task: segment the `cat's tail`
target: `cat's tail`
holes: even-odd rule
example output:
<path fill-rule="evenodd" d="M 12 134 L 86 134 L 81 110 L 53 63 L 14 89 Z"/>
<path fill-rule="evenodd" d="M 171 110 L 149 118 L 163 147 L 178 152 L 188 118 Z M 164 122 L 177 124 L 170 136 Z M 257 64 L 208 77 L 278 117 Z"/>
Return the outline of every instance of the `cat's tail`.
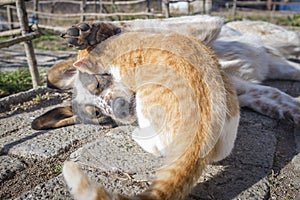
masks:
<path fill-rule="evenodd" d="M 206 157 L 200 159 L 200 148 L 198 135 L 194 140 L 186 151 L 174 160 L 164 165 L 157 173 L 157 178 L 146 191 L 135 196 L 129 197 L 118 194 L 113 194 L 96 184 L 90 182 L 88 178 L 77 166 L 74 162 L 69 161 L 65 162 L 63 169 L 63 174 L 73 196 L 77 199 L 88 200 L 86 199 L 101 200 L 106 200 L 110 199 L 119 200 L 133 199 L 138 200 L 152 200 L 183 199 L 190 191 L 190 190 L 198 179 L 207 163 Z"/>

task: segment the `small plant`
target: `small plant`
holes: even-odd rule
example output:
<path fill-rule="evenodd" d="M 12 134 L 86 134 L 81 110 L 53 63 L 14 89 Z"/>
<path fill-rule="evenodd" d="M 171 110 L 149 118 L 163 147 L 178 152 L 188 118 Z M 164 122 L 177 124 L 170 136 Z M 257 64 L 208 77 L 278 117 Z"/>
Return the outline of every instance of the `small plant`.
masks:
<path fill-rule="evenodd" d="M 42 102 L 42 96 L 39 94 L 35 96 L 37 97 L 34 98 L 34 101 L 38 103 Z"/>
<path fill-rule="evenodd" d="M 52 171 L 56 174 L 58 174 L 62 173 L 62 166 L 58 164 L 55 164 L 51 165 L 51 167 Z"/>

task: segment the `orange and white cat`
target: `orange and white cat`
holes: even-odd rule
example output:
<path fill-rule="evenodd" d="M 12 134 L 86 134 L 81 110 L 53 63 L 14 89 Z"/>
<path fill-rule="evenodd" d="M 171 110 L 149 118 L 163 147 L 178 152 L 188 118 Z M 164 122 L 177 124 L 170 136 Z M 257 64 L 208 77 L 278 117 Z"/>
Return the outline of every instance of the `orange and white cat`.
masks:
<path fill-rule="evenodd" d="M 167 156 L 167 164 L 158 173 L 158 178 L 146 192 L 132 199 L 182 199 L 192 186 L 192 182 L 197 179 L 206 163 L 219 160 L 227 156 L 233 147 L 238 121 L 238 108 L 234 91 L 222 70 L 211 67 L 210 62 L 218 65 L 210 50 L 188 35 L 196 37 L 212 48 L 223 69 L 228 76 L 238 94 L 240 106 L 246 106 L 271 117 L 289 119 L 295 123 L 300 123 L 300 101 L 274 88 L 257 84 L 266 79 L 276 79 L 299 80 L 300 71 L 299 64 L 287 60 L 279 47 L 284 48 L 277 39 L 277 46 L 267 45 L 260 38 L 255 35 L 244 34 L 226 25 L 222 26 L 222 20 L 217 18 L 194 16 L 193 20 L 189 17 L 165 20 L 140 20 L 129 22 L 114 22 L 119 27 L 113 27 L 112 38 L 105 36 L 106 41 L 102 41 L 102 27 L 111 27 L 101 23 L 89 25 L 82 23 L 69 31 L 70 38 L 68 42 L 81 49 L 89 48 L 79 52 L 78 61 L 74 63 L 78 70 L 76 76 L 62 77 L 53 73 L 48 76 L 59 87 L 77 87 L 82 88 L 84 92 L 75 99 L 76 103 L 88 104 L 100 110 L 103 116 L 109 116 L 118 122 L 129 123 L 137 118 L 140 127 L 132 133 L 133 139 L 147 151 L 157 155 L 161 154 Z M 67 162 L 64 168 L 64 175 L 73 192 L 78 198 L 87 199 L 109 199 L 113 198 L 126 199 L 128 197 L 114 196 L 98 186 L 91 184 L 85 175 L 71 162 Z M 88 86 L 100 84 L 102 77 L 112 76 L 112 83 L 98 92 L 98 88 Z M 196 73 L 200 81 L 192 81 L 189 65 L 205 70 L 200 73 Z M 92 82 L 82 82 L 82 74 L 88 74 Z M 162 35 L 150 34 L 153 30 L 157 33 L 166 33 Z M 168 32 L 180 32 L 186 36 L 174 34 Z M 183 66 L 182 70 L 176 71 L 178 65 Z M 200 100 L 201 104 L 197 105 L 196 99 Z M 50 115 L 46 115 L 44 119 L 48 119 Z M 125 33 L 133 31 L 138 33 Z"/>
<path fill-rule="evenodd" d="M 110 74 L 113 82 L 99 94 L 94 96 L 90 103 L 97 107 L 110 109 L 102 109 L 103 113 L 122 123 L 130 122 L 136 117 L 139 126 L 132 134 L 133 139 L 147 151 L 156 155 L 166 155 L 166 163 L 157 172 L 157 177 L 146 191 L 130 197 L 111 193 L 100 186 L 91 182 L 85 174 L 74 163 L 69 161 L 64 164 L 63 175 L 75 199 L 173 199 L 183 199 L 188 194 L 208 163 L 220 160 L 229 155 L 234 145 L 239 121 L 239 107 L 235 89 L 222 69 L 212 51 L 196 38 L 175 33 L 159 34 L 140 32 L 127 32 L 109 38 L 94 47 L 79 51 L 78 59 L 73 65 L 82 73 L 104 75 Z"/>

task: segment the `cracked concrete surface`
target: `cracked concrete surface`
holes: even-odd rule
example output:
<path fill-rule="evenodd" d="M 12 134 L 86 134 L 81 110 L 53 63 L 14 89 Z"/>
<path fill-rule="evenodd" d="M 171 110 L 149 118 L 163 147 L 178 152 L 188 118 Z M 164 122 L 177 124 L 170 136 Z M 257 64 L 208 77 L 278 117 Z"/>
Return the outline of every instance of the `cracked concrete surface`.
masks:
<path fill-rule="evenodd" d="M 14 109 L 7 110 L 1 113 L 0 127 L 1 133 L 0 144 L 1 150 L 0 163 L 1 180 L 0 184 L 4 184 L 8 181 L 15 178 L 16 171 L 23 171 L 27 166 L 17 158 L 24 160 L 33 158 L 38 160 L 55 157 L 70 151 L 70 147 L 80 140 L 82 145 L 76 146 L 69 158 L 76 161 L 87 173 L 93 180 L 99 182 L 110 190 L 127 194 L 132 194 L 143 190 L 148 187 L 155 175 L 154 170 L 160 166 L 163 160 L 146 153 L 131 139 L 130 134 L 133 127 L 129 126 L 118 127 L 110 130 L 105 130 L 98 126 L 80 124 L 54 130 L 44 131 L 35 131 L 30 128 L 30 124 L 33 118 L 56 106 L 67 103 L 68 99 L 57 103 L 57 99 L 62 98 L 62 94 L 42 87 L 51 98 L 44 100 L 28 110 L 23 110 L 22 103 L 9 107 Z M 203 175 L 187 199 L 295 199 L 299 198 L 300 178 L 299 127 L 295 127 L 289 122 L 271 119 L 247 109 L 242 109 L 241 116 L 241 121 L 238 133 L 238 137 L 232 154 L 223 161 L 208 166 Z M 37 185 L 33 185 L 31 189 L 14 198 L 21 199 L 71 199 L 61 175 L 57 176 Z M 281 82 L 281 89 L 294 87 L 298 89 L 300 84 L 292 82 Z M 34 90 L 27 92 L 26 96 L 31 96 L 34 100 L 35 96 Z M 20 94 L 10 98 L 12 103 L 12 98 L 20 98 Z M 19 105 L 20 109 L 16 109 Z"/>

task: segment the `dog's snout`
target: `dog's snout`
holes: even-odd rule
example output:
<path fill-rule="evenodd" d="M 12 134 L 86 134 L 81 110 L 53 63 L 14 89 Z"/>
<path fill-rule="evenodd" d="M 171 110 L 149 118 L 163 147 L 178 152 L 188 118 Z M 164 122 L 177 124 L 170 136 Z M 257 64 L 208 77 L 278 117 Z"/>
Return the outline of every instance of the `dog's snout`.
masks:
<path fill-rule="evenodd" d="M 125 100 L 125 99 L 121 97 L 118 97 L 114 99 L 112 103 L 112 107 L 113 113 L 115 116 L 116 117 L 122 119 L 128 117 L 130 114 L 130 106 L 129 102 Z"/>

